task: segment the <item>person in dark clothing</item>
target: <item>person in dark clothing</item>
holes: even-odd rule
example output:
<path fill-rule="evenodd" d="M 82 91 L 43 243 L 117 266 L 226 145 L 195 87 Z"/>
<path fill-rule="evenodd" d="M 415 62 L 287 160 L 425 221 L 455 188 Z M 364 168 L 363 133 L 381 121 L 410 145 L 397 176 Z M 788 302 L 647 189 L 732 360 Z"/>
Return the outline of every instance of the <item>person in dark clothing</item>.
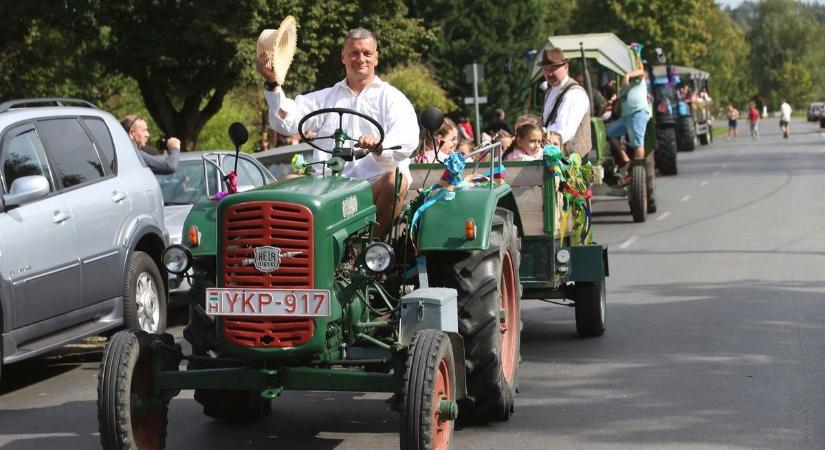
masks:
<path fill-rule="evenodd" d="M 145 120 L 140 116 L 136 114 L 129 114 L 121 120 L 121 124 L 136 148 L 148 167 L 156 174 L 169 174 L 174 173 L 177 167 L 180 155 L 180 140 L 174 137 L 167 138 L 167 154 L 154 154 L 147 148 L 147 144 L 149 136 L 148 126 Z"/>
<path fill-rule="evenodd" d="M 483 132 L 491 136 L 495 136 L 499 131 L 503 130 L 507 131 L 511 135 L 515 134 L 514 133 L 511 127 L 506 123 L 505 118 L 505 112 L 501 109 L 495 109 L 495 118 L 490 121 L 484 129 Z"/>

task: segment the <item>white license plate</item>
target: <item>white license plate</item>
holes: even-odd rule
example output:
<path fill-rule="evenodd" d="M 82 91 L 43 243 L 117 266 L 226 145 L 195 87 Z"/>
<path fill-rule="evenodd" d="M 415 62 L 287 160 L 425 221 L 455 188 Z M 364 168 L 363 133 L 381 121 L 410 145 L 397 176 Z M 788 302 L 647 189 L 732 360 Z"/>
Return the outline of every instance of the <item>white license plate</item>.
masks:
<path fill-rule="evenodd" d="M 229 315 L 234 316 L 284 316 L 307 317 L 327 317 L 331 315 L 330 300 L 330 294 L 329 290 L 281 289 L 206 288 L 206 311 L 208 315 L 215 316 Z"/>

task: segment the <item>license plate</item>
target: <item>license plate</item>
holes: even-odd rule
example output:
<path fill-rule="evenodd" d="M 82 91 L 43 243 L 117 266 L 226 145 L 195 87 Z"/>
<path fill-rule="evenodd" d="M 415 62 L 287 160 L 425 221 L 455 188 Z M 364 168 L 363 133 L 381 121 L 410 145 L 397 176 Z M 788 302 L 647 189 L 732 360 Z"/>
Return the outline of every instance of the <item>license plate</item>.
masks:
<path fill-rule="evenodd" d="M 208 315 L 215 316 L 281 316 L 310 317 L 330 317 L 330 294 L 329 290 L 283 289 L 255 289 L 211 288 L 206 290 L 206 311 Z"/>

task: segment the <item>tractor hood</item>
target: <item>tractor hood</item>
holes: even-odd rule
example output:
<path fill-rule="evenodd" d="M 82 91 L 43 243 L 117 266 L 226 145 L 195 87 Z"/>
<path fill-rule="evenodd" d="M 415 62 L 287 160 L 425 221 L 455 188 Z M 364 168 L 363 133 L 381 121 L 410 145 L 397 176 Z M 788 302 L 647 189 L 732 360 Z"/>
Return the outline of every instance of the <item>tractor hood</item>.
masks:
<path fill-rule="evenodd" d="M 184 225 L 184 238 L 192 225 L 196 225 L 201 233 L 200 245 L 192 249 L 193 255 L 216 254 L 216 222 L 228 207 L 242 203 L 257 202 L 283 202 L 299 204 L 307 207 L 313 215 L 314 235 L 329 235 L 341 228 L 356 222 L 364 223 L 370 220 L 374 220 L 375 212 L 370 185 L 367 181 L 340 176 L 312 177 L 307 176 L 283 181 L 245 192 L 229 195 L 219 202 L 202 198 L 193 208 Z"/>

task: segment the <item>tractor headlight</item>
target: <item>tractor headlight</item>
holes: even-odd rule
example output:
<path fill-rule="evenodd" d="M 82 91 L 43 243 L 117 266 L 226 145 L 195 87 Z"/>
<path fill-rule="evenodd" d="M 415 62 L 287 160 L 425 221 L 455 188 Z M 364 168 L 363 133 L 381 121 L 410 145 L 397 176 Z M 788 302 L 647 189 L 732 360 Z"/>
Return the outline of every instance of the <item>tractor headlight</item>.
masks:
<path fill-rule="evenodd" d="M 364 255 L 366 265 L 373 272 L 381 273 L 390 269 L 394 263 L 394 252 L 390 246 L 383 242 L 378 242 L 370 245 L 367 248 Z"/>
<path fill-rule="evenodd" d="M 171 245 L 162 253 L 162 262 L 167 271 L 174 274 L 180 274 L 186 272 L 191 266 L 192 256 L 190 251 L 187 247 L 180 245 Z"/>

